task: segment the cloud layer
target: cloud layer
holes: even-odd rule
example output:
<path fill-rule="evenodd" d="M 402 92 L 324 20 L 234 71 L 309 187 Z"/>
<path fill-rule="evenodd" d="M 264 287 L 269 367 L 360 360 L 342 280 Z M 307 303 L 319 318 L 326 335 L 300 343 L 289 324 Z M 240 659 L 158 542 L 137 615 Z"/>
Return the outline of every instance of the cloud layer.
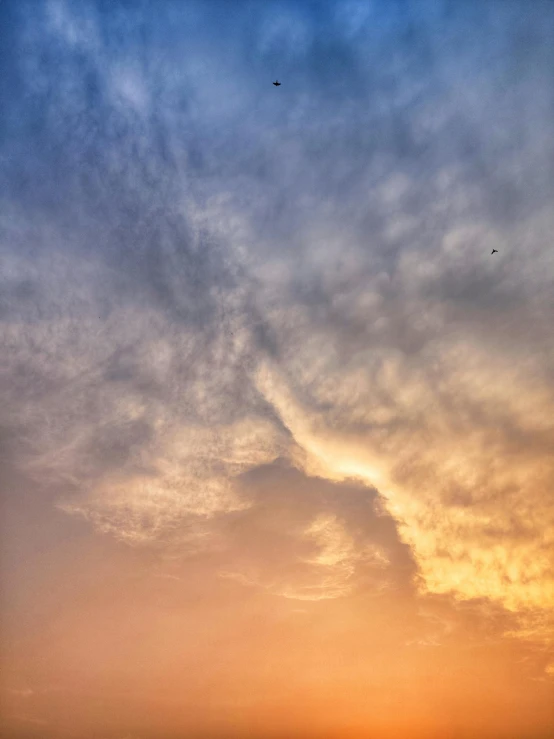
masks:
<path fill-rule="evenodd" d="M 58 506 L 129 543 L 179 549 L 224 547 L 227 516 L 257 514 L 258 504 L 243 482 L 257 469 L 277 462 L 328 482 L 360 481 L 395 520 L 418 568 L 421 591 L 464 599 L 488 599 L 520 617 L 519 634 L 551 644 L 554 601 L 554 360 L 552 340 L 553 118 L 553 6 L 537 1 L 482 8 L 474 3 L 328 3 L 238 4 L 232 14 L 224 3 L 115 7 L 86 3 L 8 4 L 4 12 L 18 53 L 6 62 L 2 95 L 11 97 L 2 143 L 0 300 L 2 424 L 15 463 L 43 489 L 57 490 Z M 390 551 L 371 537 L 353 534 L 342 510 L 322 509 L 293 521 L 293 561 L 254 556 L 255 544 L 220 569 L 221 576 L 300 601 L 343 597 L 367 574 L 376 592 L 390 584 Z M 267 86 L 276 75 L 284 82 L 279 90 Z"/>

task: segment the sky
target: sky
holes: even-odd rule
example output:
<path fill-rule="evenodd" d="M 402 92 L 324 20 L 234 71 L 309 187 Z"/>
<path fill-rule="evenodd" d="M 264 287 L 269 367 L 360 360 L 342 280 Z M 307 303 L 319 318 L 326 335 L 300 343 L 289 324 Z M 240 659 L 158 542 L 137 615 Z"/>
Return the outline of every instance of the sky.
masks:
<path fill-rule="evenodd" d="M 547 0 L 5 0 L 0 3 L 0 665 L 1 736 L 19 739 L 543 739 L 554 736 L 554 84 L 554 3 Z"/>

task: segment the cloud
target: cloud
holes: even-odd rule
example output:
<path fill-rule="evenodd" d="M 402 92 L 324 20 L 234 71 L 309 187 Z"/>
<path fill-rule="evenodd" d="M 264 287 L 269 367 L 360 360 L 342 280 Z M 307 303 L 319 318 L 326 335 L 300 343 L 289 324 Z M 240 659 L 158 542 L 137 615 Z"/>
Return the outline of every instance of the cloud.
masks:
<path fill-rule="evenodd" d="M 505 358 L 450 336 L 410 361 L 397 351 L 385 351 L 373 358 L 377 371 L 355 369 L 355 400 L 365 391 L 375 403 L 382 394 L 388 399 L 383 411 L 375 410 L 362 420 L 347 412 L 341 390 L 348 387 L 348 363 L 342 362 L 340 380 L 327 384 L 320 350 L 312 356 L 309 343 L 296 347 L 295 366 L 318 369 L 312 374 L 311 369 L 293 374 L 296 394 L 288 388 L 281 369 L 265 369 L 260 385 L 301 447 L 308 453 L 307 468 L 337 480 L 354 477 L 376 485 L 388 501 L 388 510 L 403 523 L 402 533 L 414 550 L 427 591 L 450 592 L 461 598 L 491 597 L 515 612 L 527 612 L 531 623 L 535 609 L 547 613 L 552 607 L 552 510 L 548 493 L 554 478 L 546 449 L 551 436 L 552 389 L 537 358 L 520 361 L 521 368 Z M 333 345 L 329 335 L 325 346 Z"/>
<path fill-rule="evenodd" d="M 376 492 L 359 486 L 333 484 L 322 478 L 307 477 L 280 461 L 247 473 L 241 477 L 242 492 L 251 505 L 229 517 L 213 521 L 212 535 L 221 547 L 219 554 L 223 563 L 219 571 L 220 577 L 288 599 L 304 601 L 329 600 L 362 593 L 378 595 L 391 588 L 400 588 L 407 593 L 411 590 L 414 567 L 408 553 L 399 540 L 395 524 L 389 516 L 378 512 Z"/>
<path fill-rule="evenodd" d="M 281 6 L 278 14 L 243 8 L 214 26 L 202 4 L 153 12 L 153 5 L 109 14 L 96 5 L 51 3 L 35 15 L 19 10 L 16 33 L 21 53 L 5 79 L 19 75 L 3 148 L 1 314 L 3 425 L 17 442 L 13 458 L 39 482 L 60 489 L 60 506 L 132 544 L 171 541 L 190 518 L 214 521 L 208 537 L 226 537 L 218 518 L 258 510 L 241 486 L 244 475 L 281 457 L 308 475 L 340 483 L 353 479 L 378 490 L 418 563 L 422 591 L 465 599 L 489 598 L 522 618 L 520 634 L 545 641 L 552 634 L 554 514 L 551 499 L 554 402 L 551 340 L 552 226 L 552 97 L 551 5 L 536 2 L 534 13 L 512 3 L 476 20 L 472 6 L 441 13 L 425 2 L 406 16 L 403 4 L 379 4 L 347 14 L 338 3 L 311 13 L 309 5 Z M 380 580 L 380 550 L 353 536 L 336 511 L 314 510 L 294 531 L 296 576 L 263 559 L 264 567 L 243 552 L 226 574 L 293 598 L 347 596 L 366 564 Z M 266 91 L 279 54 L 284 87 Z M 186 49 L 177 40 L 190 27 L 196 31 Z"/>

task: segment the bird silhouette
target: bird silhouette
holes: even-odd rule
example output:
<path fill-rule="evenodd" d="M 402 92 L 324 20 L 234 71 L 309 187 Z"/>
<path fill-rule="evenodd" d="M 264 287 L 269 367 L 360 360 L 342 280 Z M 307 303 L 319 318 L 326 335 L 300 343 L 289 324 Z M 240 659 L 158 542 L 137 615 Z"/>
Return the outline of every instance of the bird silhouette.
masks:
<path fill-rule="evenodd" d="M 277 80 L 272 83 L 275 86 L 279 86 L 282 84 Z"/>
<path fill-rule="evenodd" d="M 495 253 L 498 253 L 498 251 L 499 250 L 493 249 L 491 253 L 491 255 Z"/>

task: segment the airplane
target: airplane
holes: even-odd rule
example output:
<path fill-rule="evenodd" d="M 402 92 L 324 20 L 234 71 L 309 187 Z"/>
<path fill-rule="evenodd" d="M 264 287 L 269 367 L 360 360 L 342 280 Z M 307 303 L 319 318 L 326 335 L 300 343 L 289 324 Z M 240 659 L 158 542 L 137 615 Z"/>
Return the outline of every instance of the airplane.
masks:
<path fill-rule="evenodd" d="M 277 79 L 276 81 L 272 83 L 275 86 L 280 86 L 281 84 Z"/>

